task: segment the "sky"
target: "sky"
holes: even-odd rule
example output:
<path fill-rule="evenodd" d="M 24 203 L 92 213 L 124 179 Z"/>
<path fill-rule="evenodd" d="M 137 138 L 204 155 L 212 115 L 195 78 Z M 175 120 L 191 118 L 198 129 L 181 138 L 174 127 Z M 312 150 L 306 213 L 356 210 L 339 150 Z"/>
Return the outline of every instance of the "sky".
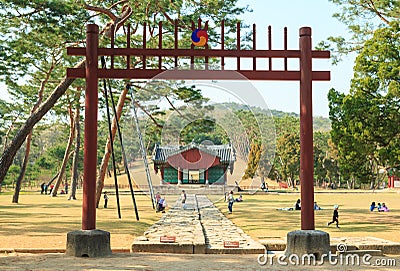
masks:
<path fill-rule="evenodd" d="M 237 5 L 242 6 L 248 5 L 253 11 L 242 16 L 245 23 L 251 25 L 254 23 L 257 25 L 257 33 L 262 34 L 257 36 L 257 48 L 266 48 L 266 30 L 262 33 L 262 28 L 266 29 L 270 24 L 272 28 L 272 45 L 273 49 L 284 49 L 281 45 L 284 27 L 288 27 L 288 37 L 289 49 L 298 49 L 299 29 L 304 26 L 312 27 L 312 44 L 313 48 L 321 41 L 326 39 L 330 36 L 340 36 L 349 37 L 346 27 L 336 19 L 332 17 L 333 13 L 339 11 L 338 7 L 327 0 L 281 0 L 277 1 L 273 0 L 239 0 Z M 327 95 L 330 88 L 334 88 L 338 91 L 348 93 L 351 79 L 353 75 L 353 64 L 355 56 L 351 55 L 336 65 L 332 65 L 330 60 L 314 60 L 312 65 L 314 70 L 324 70 L 331 71 L 331 81 L 313 82 L 313 115 L 318 116 L 329 117 L 329 111 Z M 258 81 L 253 84 L 260 92 L 269 108 L 283 111 L 299 113 L 299 82 L 292 82 Z M 264 44 L 260 43 L 265 40 Z"/>
<path fill-rule="evenodd" d="M 312 28 L 312 46 L 315 47 L 318 42 L 325 40 L 330 36 L 349 36 L 344 25 L 332 17 L 332 14 L 339 9 L 327 0 L 281 0 L 277 1 L 273 0 L 238 0 L 238 6 L 249 6 L 253 11 L 240 16 L 244 23 L 250 25 L 254 23 L 257 25 L 257 49 L 266 49 L 267 34 L 267 28 L 270 24 L 272 28 L 272 49 L 283 49 L 282 43 L 283 37 L 283 28 L 288 27 L 288 49 L 298 49 L 299 34 L 299 29 L 304 26 L 308 26 Z M 353 73 L 352 69 L 355 56 L 353 55 L 346 58 L 337 65 L 332 65 L 330 60 L 323 59 L 313 61 L 313 69 L 331 71 L 331 81 L 313 82 L 313 116 L 329 117 L 329 111 L 327 95 L 329 89 L 334 88 L 341 92 L 347 93 Z M 268 108 L 282 111 L 299 113 L 299 82 L 267 81 L 253 81 L 252 84 L 262 96 Z M 228 96 L 222 95 L 218 95 L 210 98 L 216 102 L 223 96 L 222 101 L 233 101 Z M 5 86 L 0 83 L 0 97 L 6 98 Z M 289 61 L 289 69 L 292 68 Z"/>

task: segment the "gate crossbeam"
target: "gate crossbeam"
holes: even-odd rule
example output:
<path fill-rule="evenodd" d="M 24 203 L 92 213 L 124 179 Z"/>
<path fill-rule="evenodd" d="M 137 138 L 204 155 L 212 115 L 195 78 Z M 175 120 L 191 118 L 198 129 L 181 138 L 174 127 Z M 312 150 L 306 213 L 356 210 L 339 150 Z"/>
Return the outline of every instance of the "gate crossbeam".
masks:
<path fill-rule="evenodd" d="M 195 69 L 185 70 L 176 70 L 172 73 L 162 74 L 168 70 L 165 69 L 98 69 L 97 72 L 99 78 L 125 79 L 147 79 L 157 77 L 158 80 L 164 79 L 179 80 L 183 79 L 202 80 L 232 80 L 232 70 L 199 70 Z M 296 81 L 300 81 L 300 71 L 268 71 L 234 70 L 250 80 L 273 80 Z M 330 80 L 330 71 L 312 71 L 312 81 L 325 81 Z M 85 69 L 69 68 L 67 72 L 67 77 L 72 78 L 85 78 Z"/>

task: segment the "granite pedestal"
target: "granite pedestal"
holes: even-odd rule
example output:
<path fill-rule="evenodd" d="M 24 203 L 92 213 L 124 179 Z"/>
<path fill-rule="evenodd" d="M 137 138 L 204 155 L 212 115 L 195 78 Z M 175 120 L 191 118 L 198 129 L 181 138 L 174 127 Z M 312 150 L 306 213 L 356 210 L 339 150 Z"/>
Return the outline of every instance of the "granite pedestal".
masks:
<path fill-rule="evenodd" d="M 316 230 L 298 230 L 287 233 L 287 245 L 285 254 L 288 258 L 292 255 L 296 255 L 301 258 L 304 255 L 314 255 L 317 260 L 319 260 L 323 254 L 327 255 L 330 251 L 330 238 L 328 233 L 322 231 Z"/>
<path fill-rule="evenodd" d="M 112 254 L 110 243 L 110 232 L 94 229 L 96 230 L 79 230 L 70 232 L 67 234 L 66 255 L 70 256 L 81 257 L 100 257 L 107 256 Z"/>

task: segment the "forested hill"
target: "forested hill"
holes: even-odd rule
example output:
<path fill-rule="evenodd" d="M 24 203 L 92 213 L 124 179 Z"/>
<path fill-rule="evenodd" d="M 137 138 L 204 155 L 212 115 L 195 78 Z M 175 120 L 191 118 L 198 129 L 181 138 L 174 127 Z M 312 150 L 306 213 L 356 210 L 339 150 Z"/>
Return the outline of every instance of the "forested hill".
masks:
<path fill-rule="evenodd" d="M 299 118 L 299 114 L 292 112 L 285 112 L 277 110 L 271 109 L 270 108 L 269 112 L 264 109 L 261 109 L 257 107 L 248 107 L 247 105 L 230 102 L 231 103 L 221 103 L 222 106 L 229 108 L 236 111 L 239 110 L 249 110 L 249 109 L 255 112 L 264 112 L 267 114 L 272 114 L 274 118 L 281 118 L 287 116 Z M 314 116 L 313 119 L 313 123 L 314 131 L 317 131 L 326 132 L 331 130 L 331 123 L 329 119 L 324 117 L 318 116 Z"/>

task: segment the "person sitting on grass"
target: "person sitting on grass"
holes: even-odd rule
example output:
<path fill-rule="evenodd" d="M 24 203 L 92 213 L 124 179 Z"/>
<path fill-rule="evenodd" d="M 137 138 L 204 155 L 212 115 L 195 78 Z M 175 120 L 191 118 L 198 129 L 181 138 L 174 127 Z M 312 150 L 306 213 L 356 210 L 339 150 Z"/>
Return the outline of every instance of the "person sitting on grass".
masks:
<path fill-rule="evenodd" d="M 314 210 L 322 210 L 322 208 L 316 203 L 318 202 L 314 202 Z"/>
<path fill-rule="evenodd" d="M 389 210 L 385 203 L 382 203 L 382 205 L 380 209 L 377 210 L 380 212 L 388 212 Z"/>
<path fill-rule="evenodd" d="M 165 213 L 165 208 L 167 205 L 165 199 L 166 198 L 161 198 L 158 203 L 157 206 L 157 211 L 155 212 L 159 212 L 162 211 L 160 212 Z"/>
<path fill-rule="evenodd" d="M 375 202 L 372 202 L 370 206 L 370 211 L 372 211 L 370 212 L 375 211 L 373 210 L 377 208 Z"/>
<path fill-rule="evenodd" d="M 301 203 L 300 199 L 298 199 L 295 204 L 295 208 L 293 209 L 297 210 L 301 210 Z"/>
<path fill-rule="evenodd" d="M 237 202 L 242 202 L 243 200 L 241 193 L 239 197 L 234 200 Z"/>

